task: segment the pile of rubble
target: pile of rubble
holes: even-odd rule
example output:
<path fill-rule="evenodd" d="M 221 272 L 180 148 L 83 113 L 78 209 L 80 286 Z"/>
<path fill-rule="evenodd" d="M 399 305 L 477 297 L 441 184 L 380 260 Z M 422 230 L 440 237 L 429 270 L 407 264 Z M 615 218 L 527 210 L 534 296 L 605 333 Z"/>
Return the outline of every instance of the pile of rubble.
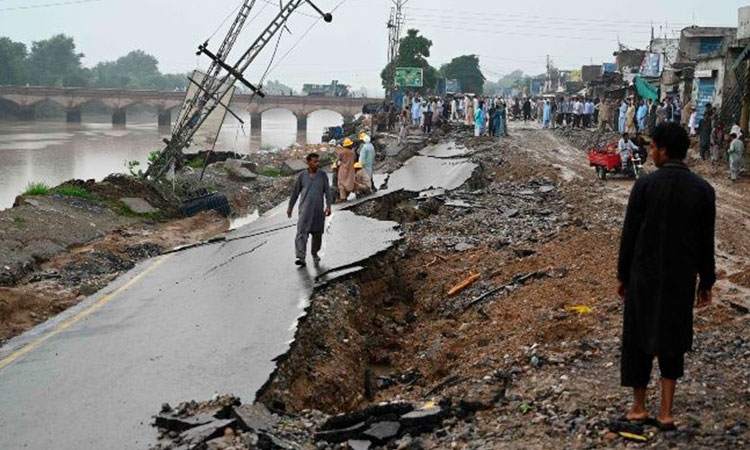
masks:
<path fill-rule="evenodd" d="M 238 398 L 230 396 L 218 397 L 206 403 L 187 402 L 173 408 L 166 403 L 154 418 L 153 426 L 159 429 L 159 441 L 150 450 L 203 449 L 207 450 L 242 449 L 342 449 L 367 450 L 376 446 L 415 450 L 425 448 L 423 442 L 435 438 L 431 434 L 438 429 L 437 436 L 446 435 L 438 430 L 446 419 L 466 416 L 480 410 L 488 409 L 504 395 L 504 385 L 486 382 L 485 386 L 453 405 L 450 399 L 444 398 L 437 402 L 412 403 L 400 401 L 388 402 L 340 415 L 328 416 L 318 411 L 305 411 L 300 415 L 271 413 L 262 403 L 242 404 Z"/>

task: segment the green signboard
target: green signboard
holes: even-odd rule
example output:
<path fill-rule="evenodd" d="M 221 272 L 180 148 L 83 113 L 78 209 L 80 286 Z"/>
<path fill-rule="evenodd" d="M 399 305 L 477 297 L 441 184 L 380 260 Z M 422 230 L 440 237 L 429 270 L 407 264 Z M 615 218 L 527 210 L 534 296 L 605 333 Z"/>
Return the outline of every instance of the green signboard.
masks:
<path fill-rule="evenodd" d="M 423 68 L 396 68 L 396 86 L 403 88 L 419 88 L 423 87 Z"/>

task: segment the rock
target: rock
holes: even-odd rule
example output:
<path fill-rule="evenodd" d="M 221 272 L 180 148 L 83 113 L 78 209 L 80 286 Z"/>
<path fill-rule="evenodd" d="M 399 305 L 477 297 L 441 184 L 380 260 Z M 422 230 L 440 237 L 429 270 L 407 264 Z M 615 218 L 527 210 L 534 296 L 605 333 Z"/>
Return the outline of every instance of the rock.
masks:
<path fill-rule="evenodd" d="M 254 404 L 238 406 L 231 408 L 231 417 L 235 418 L 239 427 L 244 431 L 251 431 L 256 432 L 268 431 L 272 429 L 277 425 L 279 421 L 278 417 L 269 412 L 264 405 L 258 403 Z"/>
<path fill-rule="evenodd" d="M 556 189 L 554 188 L 556 187 L 547 185 L 548 186 L 543 186 L 539 188 L 539 192 L 543 194 L 552 192 Z"/>
<path fill-rule="evenodd" d="M 234 169 L 244 169 L 248 170 L 252 172 L 257 172 L 257 164 L 253 163 L 249 161 L 238 159 L 227 159 L 223 164 L 225 168 L 229 170 Z"/>
<path fill-rule="evenodd" d="M 315 432 L 315 439 L 330 442 L 338 443 L 357 438 L 358 436 L 368 428 L 366 422 L 360 422 L 346 428 L 321 431 Z"/>
<path fill-rule="evenodd" d="M 266 450 L 296 450 L 295 446 L 284 440 L 270 433 L 262 433 L 258 435 L 257 449 Z"/>
<path fill-rule="evenodd" d="M 460 252 L 466 251 L 475 248 L 475 245 L 470 244 L 466 242 L 463 242 L 459 243 L 454 247 L 455 251 Z"/>
<path fill-rule="evenodd" d="M 320 428 L 323 431 L 327 430 L 340 429 L 350 427 L 361 422 L 365 422 L 371 418 L 379 418 L 388 415 L 393 415 L 400 416 L 414 410 L 414 406 L 407 402 L 390 402 L 388 403 L 382 403 L 378 405 L 350 413 L 336 415 L 328 419 Z"/>
<path fill-rule="evenodd" d="M 233 168 L 228 169 L 228 175 L 230 179 L 237 181 L 254 181 L 258 176 L 251 171 L 243 167 Z"/>
<path fill-rule="evenodd" d="M 429 431 L 438 426 L 439 426 L 445 416 L 445 412 L 440 406 L 434 406 L 410 412 L 401 416 L 400 422 L 406 429 L 413 430 L 420 432 L 425 431 Z"/>
<path fill-rule="evenodd" d="M 347 445 L 353 450 L 369 450 L 371 447 L 371 442 L 367 440 L 348 440 Z"/>
<path fill-rule="evenodd" d="M 294 175 L 302 171 L 307 169 L 307 165 L 305 161 L 299 160 L 288 160 L 283 163 L 281 170 L 281 174 L 284 176 L 289 176 Z"/>
<path fill-rule="evenodd" d="M 518 209 L 514 209 L 510 208 L 508 209 L 507 209 L 503 212 L 503 216 L 506 218 L 512 218 L 518 216 L 518 215 L 520 211 Z"/>
<path fill-rule="evenodd" d="M 370 438 L 377 443 L 384 443 L 397 436 L 401 427 L 399 423 L 400 422 L 389 421 L 373 423 L 366 431 L 361 434 L 365 437 Z"/>
<path fill-rule="evenodd" d="M 150 214 L 158 212 L 159 210 L 150 205 L 145 199 L 141 198 L 121 198 L 120 201 L 130 209 L 133 213 L 138 214 Z"/>
<path fill-rule="evenodd" d="M 609 441 L 613 441 L 619 438 L 618 434 L 611 432 L 607 432 L 604 436 L 604 440 Z"/>
<path fill-rule="evenodd" d="M 485 383 L 472 387 L 469 391 L 459 402 L 459 406 L 464 410 L 468 412 L 473 412 L 490 409 L 500 400 L 503 398 L 505 391 L 505 387 L 495 384 L 489 384 Z"/>
<path fill-rule="evenodd" d="M 234 419 L 230 419 L 226 420 L 216 420 L 185 431 L 180 436 L 183 442 L 194 444 L 199 444 L 214 438 L 223 436 L 224 434 L 225 428 L 233 426 L 237 423 Z"/>

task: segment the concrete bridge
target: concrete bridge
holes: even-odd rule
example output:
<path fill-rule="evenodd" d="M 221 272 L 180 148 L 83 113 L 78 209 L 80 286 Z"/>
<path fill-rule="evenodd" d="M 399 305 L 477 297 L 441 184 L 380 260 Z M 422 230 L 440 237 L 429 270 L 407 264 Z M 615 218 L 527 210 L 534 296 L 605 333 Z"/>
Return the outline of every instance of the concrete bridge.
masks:
<path fill-rule="evenodd" d="M 173 110 L 181 108 L 186 92 L 172 92 L 136 90 L 72 88 L 0 86 L 0 99 L 13 103 L 19 107 L 20 118 L 27 120 L 35 120 L 35 106 L 46 101 L 62 106 L 65 110 L 67 123 L 78 123 L 82 121 L 82 107 L 93 104 L 103 105 L 112 110 L 112 125 L 125 125 L 127 120 L 126 108 L 136 105 L 143 105 L 155 108 L 158 113 L 158 123 L 160 127 L 167 127 L 171 125 Z M 361 113 L 364 105 L 372 103 L 380 103 L 383 99 L 367 98 L 313 97 L 301 96 L 268 96 L 264 98 L 247 94 L 236 94 L 230 106 L 235 113 L 240 114 L 247 112 L 251 118 L 251 129 L 261 130 L 263 113 L 273 109 L 282 109 L 290 111 L 297 117 L 297 129 L 304 132 L 307 128 L 307 118 L 311 113 L 321 110 L 329 110 L 340 114 L 344 119 L 353 118 L 356 114 Z"/>

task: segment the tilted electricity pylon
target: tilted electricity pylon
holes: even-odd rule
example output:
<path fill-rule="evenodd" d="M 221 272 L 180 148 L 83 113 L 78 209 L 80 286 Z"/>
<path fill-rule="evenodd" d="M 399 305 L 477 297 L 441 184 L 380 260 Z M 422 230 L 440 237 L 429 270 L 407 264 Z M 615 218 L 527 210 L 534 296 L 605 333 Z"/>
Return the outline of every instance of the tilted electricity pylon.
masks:
<path fill-rule="evenodd" d="M 146 177 L 160 178 L 181 158 L 183 149 L 189 146 L 192 138 L 215 109 L 220 106 L 227 108 L 222 102 L 225 94 L 239 82 L 261 97 L 266 96 L 262 91 L 244 78 L 244 73 L 265 47 L 285 25 L 289 18 L 303 3 L 307 3 L 319 13 L 327 23 L 332 21 L 332 14 L 321 11 L 311 0 L 289 0 L 285 5 L 281 3 L 279 12 L 242 56 L 232 66 L 226 61 L 257 0 L 245 0 L 218 51 L 214 53 L 208 49 L 208 41 L 199 46 L 197 54 L 209 57 L 212 61 L 204 77 L 199 81 L 191 79 L 196 88 L 192 97 L 186 99 L 180 119 L 174 128 L 170 139 L 165 139 L 166 146 L 147 170 Z"/>

